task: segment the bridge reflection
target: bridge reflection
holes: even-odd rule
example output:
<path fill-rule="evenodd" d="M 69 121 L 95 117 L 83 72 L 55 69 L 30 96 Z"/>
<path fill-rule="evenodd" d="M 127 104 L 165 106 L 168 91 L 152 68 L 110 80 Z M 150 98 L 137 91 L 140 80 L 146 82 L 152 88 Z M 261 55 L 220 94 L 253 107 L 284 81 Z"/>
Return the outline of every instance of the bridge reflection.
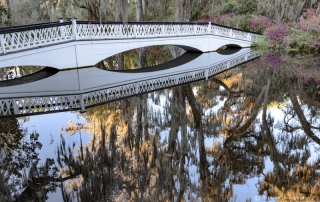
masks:
<path fill-rule="evenodd" d="M 166 88 L 205 79 L 256 58 L 259 57 L 259 53 L 252 51 L 249 47 L 238 51 L 231 55 L 214 52 L 200 54 L 198 53 L 189 53 L 177 59 L 161 65 L 137 70 L 133 74 L 132 70 L 122 72 L 102 70 L 95 67 L 89 67 L 85 68 L 60 71 L 47 78 L 23 84 L 10 86 L 4 86 L 0 88 L 0 117 L 17 116 L 22 116 L 74 110 L 80 110 L 84 113 L 86 108 L 106 103 Z M 186 58 L 189 58 L 190 62 L 186 62 Z"/>

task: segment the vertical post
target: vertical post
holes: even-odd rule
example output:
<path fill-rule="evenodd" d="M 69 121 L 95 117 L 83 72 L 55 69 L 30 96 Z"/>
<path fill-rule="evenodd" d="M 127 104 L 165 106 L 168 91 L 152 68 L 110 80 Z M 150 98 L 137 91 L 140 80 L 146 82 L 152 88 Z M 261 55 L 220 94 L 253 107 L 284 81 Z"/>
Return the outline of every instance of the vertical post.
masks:
<path fill-rule="evenodd" d="M 81 108 L 80 113 L 85 113 L 86 111 L 84 103 L 83 95 L 81 93 L 80 98 L 80 106 Z"/>
<path fill-rule="evenodd" d="M 78 40 L 77 26 L 76 19 L 78 18 L 72 17 L 70 19 L 72 23 L 72 30 L 73 38 L 74 40 Z"/>
<path fill-rule="evenodd" d="M 3 34 L 1 34 L 0 37 L 0 41 L 3 54 L 6 54 L 5 45 L 5 39 Z"/>
<path fill-rule="evenodd" d="M 133 30 L 134 38 L 137 38 L 137 25 L 133 25 Z"/>
<path fill-rule="evenodd" d="M 177 36 L 181 35 L 180 34 L 180 27 L 177 23 L 175 26 L 175 31 Z"/>
<path fill-rule="evenodd" d="M 175 84 L 178 85 L 179 83 L 179 76 L 177 74 L 175 77 Z"/>
<path fill-rule="evenodd" d="M 208 80 L 209 72 L 209 70 L 207 68 L 204 73 L 206 80 Z"/>
<path fill-rule="evenodd" d="M 135 86 L 135 93 L 138 94 L 139 94 L 139 83 L 136 83 Z"/>
<path fill-rule="evenodd" d="M 228 61 L 227 64 L 227 68 L 230 68 L 230 61 Z"/>
<path fill-rule="evenodd" d="M 248 61 L 248 54 L 246 54 L 245 57 L 245 61 Z"/>
<path fill-rule="evenodd" d="M 119 24 L 119 37 L 123 37 L 123 24 Z"/>
<path fill-rule="evenodd" d="M 231 38 L 233 34 L 233 30 L 231 29 L 230 29 L 229 35 Z"/>
<path fill-rule="evenodd" d="M 249 32 L 247 35 L 247 40 L 250 41 L 251 41 L 251 34 Z"/>
<path fill-rule="evenodd" d="M 208 28 L 207 33 L 210 34 L 211 32 L 211 20 L 208 25 Z"/>
<path fill-rule="evenodd" d="M 161 32 L 160 37 L 161 37 L 165 36 L 165 25 L 161 25 Z"/>
<path fill-rule="evenodd" d="M 62 40 L 63 39 L 65 39 L 66 34 L 65 33 L 65 29 L 66 31 L 65 26 L 60 26 L 60 31 Z M 60 24 L 61 23 L 65 22 L 64 21 L 64 20 L 61 16 L 59 19 Z"/>
<path fill-rule="evenodd" d="M 12 105 L 14 113 L 16 116 L 18 113 L 18 105 L 17 107 L 15 99 L 12 99 Z"/>
<path fill-rule="evenodd" d="M 197 24 L 194 24 L 194 33 L 192 34 L 196 35 L 197 29 Z"/>

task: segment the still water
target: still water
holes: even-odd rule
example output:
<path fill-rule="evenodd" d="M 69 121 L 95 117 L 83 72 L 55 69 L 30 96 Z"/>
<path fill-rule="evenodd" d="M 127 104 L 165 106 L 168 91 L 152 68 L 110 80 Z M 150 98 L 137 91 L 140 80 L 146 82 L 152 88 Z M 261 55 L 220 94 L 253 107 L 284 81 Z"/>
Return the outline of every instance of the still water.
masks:
<path fill-rule="evenodd" d="M 318 156 L 320 140 L 319 132 L 320 126 L 319 118 L 320 58 L 310 55 L 279 55 L 268 51 L 260 58 L 219 74 L 204 81 L 196 82 L 137 96 L 87 109 L 86 113 L 70 112 L 4 119 L 0 120 L 0 147 L 1 151 L 0 180 L 0 201 L 241 201 L 320 201 L 319 177 L 320 163 Z M 110 66 L 115 65 L 114 60 L 109 59 Z M 134 64 L 134 60 L 127 59 L 128 63 Z"/>

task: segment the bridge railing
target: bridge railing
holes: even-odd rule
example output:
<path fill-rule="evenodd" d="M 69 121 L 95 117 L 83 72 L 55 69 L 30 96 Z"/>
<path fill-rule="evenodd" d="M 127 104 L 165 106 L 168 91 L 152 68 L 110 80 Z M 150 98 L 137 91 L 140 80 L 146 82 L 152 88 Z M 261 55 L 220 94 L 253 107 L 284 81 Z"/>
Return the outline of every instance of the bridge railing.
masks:
<path fill-rule="evenodd" d="M 87 22 L 81 21 L 77 22 L 75 18 L 71 18 L 71 22 L 65 22 L 61 19 L 60 22 L 36 24 L 32 25 L 20 26 L 4 28 L 0 28 L 0 54 L 4 54 L 17 51 L 70 41 L 75 40 L 115 39 L 134 38 L 150 38 L 161 37 L 184 36 L 204 35 L 209 34 L 226 37 L 244 40 L 253 42 L 261 40 L 262 36 L 256 33 L 248 32 L 219 25 L 208 23 L 178 23 L 144 22 L 131 22 L 127 23 L 113 22 L 99 23 L 101 22 Z"/>
<path fill-rule="evenodd" d="M 4 28 L 0 29 L 0 43 L 1 45 L 0 54 L 5 54 L 11 52 L 19 51 L 47 45 L 55 44 L 59 43 L 73 40 L 72 31 L 72 27 L 71 22 L 66 22 L 60 21 L 62 22 L 48 23 L 44 23 L 24 26 L 20 26 Z"/>
<path fill-rule="evenodd" d="M 92 107 L 101 104 L 141 94 L 174 86 L 209 78 L 210 77 L 260 56 L 260 54 L 256 52 L 249 52 L 238 56 L 230 60 L 222 62 L 218 64 L 212 65 L 202 69 L 193 71 L 178 73 L 174 75 L 163 76 L 161 77 L 144 80 L 142 81 L 129 83 L 101 90 L 81 94 L 73 95 L 50 96 L 42 97 L 13 98 L 7 99 L 0 99 L 0 117 L 15 116 L 23 116 L 35 114 L 58 112 L 73 110 L 80 110 L 84 112 L 86 108 Z"/>

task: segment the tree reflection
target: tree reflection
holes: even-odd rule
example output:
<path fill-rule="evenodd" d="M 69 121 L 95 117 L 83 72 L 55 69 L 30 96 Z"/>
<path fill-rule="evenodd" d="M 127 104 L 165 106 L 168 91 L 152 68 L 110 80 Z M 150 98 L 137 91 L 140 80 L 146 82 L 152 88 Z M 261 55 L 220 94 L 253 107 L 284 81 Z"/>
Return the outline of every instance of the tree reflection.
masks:
<path fill-rule="evenodd" d="M 81 114 L 87 121 L 87 125 L 71 123 L 62 131 L 79 136 L 80 146 L 68 145 L 62 134 L 56 159 L 47 159 L 44 164 L 40 165 L 36 150 L 41 149 L 41 144 L 37 140 L 38 134 L 33 132 L 30 141 L 22 140 L 27 134 L 15 119 L 1 121 L 0 128 L 1 134 L 0 139 L 3 164 L 0 168 L 1 191 L 0 200 L 13 201 L 28 197 L 36 201 L 44 201 L 48 193 L 61 185 L 64 201 L 190 201 L 196 200 L 200 198 L 204 201 L 236 201 L 234 184 L 244 184 L 253 177 L 259 177 L 257 185 L 258 193 L 268 196 L 297 197 L 319 201 L 319 159 L 316 154 L 319 147 L 319 82 L 317 72 L 319 62 L 317 57 L 295 55 L 294 60 L 287 55 L 281 56 L 268 52 L 265 57 L 240 67 L 227 71 L 208 80 L 151 93 L 89 109 L 86 114 Z M 83 131 L 92 133 L 91 141 L 86 143 L 82 142 Z M 272 169 L 266 171 L 266 159 L 271 161 Z M 274 108 L 281 108 L 282 113 L 273 115 Z M 19 193 L 16 184 L 21 184 Z"/>
<path fill-rule="evenodd" d="M 235 199 L 233 188 L 233 184 L 244 184 L 250 178 L 262 176 L 258 184 L 258 193 L 270 196 L 314 196 L 313 200 L 318 200 L 318 160 L 312 163 L 308 162 L 310 155 L 309 143 L 317 142 L 317 103 L 314 98 L 317 94 L 317 84 L 312 80 L 310 85 L 303 79 L 297 78 L 301 72 L 290 69 L 277 68 L 280 60 L 283 65 L 289 66 L 283 58 L 276 58 L 274 64 L 263 60 L 256 61 L 244 68 L 238 68 L 219 75 L 194 87 L 187 85 L 155 93 L 151 96 L 154 103 L 158 103 L 161 95 L 167 100 L 164 105 L 163 112 L 145 110 L 144 106 L 148 106 L 146 100 L 133 98 L 128 101 L 132 105 L 127 105 L 125 122 L 115 116 L 101 116 L 99 120 L 110 120 L 106 123 L 116 123 L 120 135 L 123 125 L 129 128 L 126 133 L 125 137 L 115 135 L 114 125 L 110 128 L 109 143 L 99 140 L 96 144 L 104 144 L 107 149 L 106 154 L 112 154 L 115 164 L 105 163 L 105 168 L 111 177 L 103 184 L 108 184 L 112 181 L 112 188 L 107 188 L 109 194 L 101 194 L 101 196 L 110 196 L 109 200 L 125 199 L 147 201 L 151 200 L 162 201 L 181 201 L 186 199 L 193 200 L 199 197 L 204 201 L 229 201 Z M 276 122 L 268 110 L 276 102 L 281 103 L 284 115 L 283 122 Z M 199 171 L 199 178 L 193 182 L 190 171 L 191 166 L 196 166 Z M 264 171 L 267 156 L 274 165 L 272 171 Z M 165 129 L 169 133 L 162 142 L 158 132 Z M 68 189 L 78 190 L 77 198 L 82 197 L 83 190 L 83 184 L 77 189 Z M 214 138 L 213 146 L 204 146 L 208 138 Z M 91 159 L 106 159 L 101 154 Z M 89 178 L 101 183 L 103 179 Z M 223 104 L 221 108 L 216 106 L 221 100 Z M 113 148 L 113 142 L 117 142 L 115 152 Z M 92 197 L 91 193 L 96 193 L 92 190 L 86 193 Z M 272 55 L 267 57 L 271 58 L 276 56 Z M 119 105 L 118 110 L 123 110 Z M 309 89 L 312 85 L 314 90 Z M 212 110 L 215 106 L 217 110 Z"/>
<path fill-rule="evenodd" d="M 35 132 L 28 134 L 27 130 L 22 128 L 22 124 L 16 119 L 5 119 L 0 121 L 0 151 L 1 155 L 0 176 L 0 201 L 45 201 L 48 197 L 48 192 L 54 192 L 61 182 L 58 175 L 58 169 L 54 163 L 54 159 L 47 158 L 41 165 L 38 150 L 41 150 L 42 145 L 38 140 L 39 134 Z"/>

